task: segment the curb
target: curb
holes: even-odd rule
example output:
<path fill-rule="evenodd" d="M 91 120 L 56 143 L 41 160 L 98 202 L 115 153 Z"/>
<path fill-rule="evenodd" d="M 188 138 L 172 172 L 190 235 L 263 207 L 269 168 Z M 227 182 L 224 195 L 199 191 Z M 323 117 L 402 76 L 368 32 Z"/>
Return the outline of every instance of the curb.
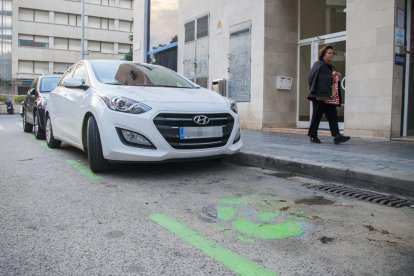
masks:
<path fill-rule="evenodd" d="M 367 170 L 361 170 L 335 166 L 335 165 L 328 166 L 318 162 L 310 162 L 306 160 L 284 157 L 268 154 L 259 154 L 254 152 L 242 151 L 229 158 L 234 162 L 267 169 L 274 169 L 291 172 L 299 174 L 311 176 L 323 180 L 330 181 L 355 187 L 388 193 L 397 194 L 404 196 L 414 197 L 414 179 L 403 178 L 387 174 L 383 174 Z"/>

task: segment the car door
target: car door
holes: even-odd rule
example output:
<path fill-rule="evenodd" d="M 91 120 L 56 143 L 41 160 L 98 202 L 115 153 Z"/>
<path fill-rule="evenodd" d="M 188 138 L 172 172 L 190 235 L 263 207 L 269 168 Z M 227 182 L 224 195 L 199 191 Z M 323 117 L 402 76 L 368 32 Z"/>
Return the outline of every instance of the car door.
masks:
<path fill-rule="evenodd" d="M 73 142 L 77 144 L 82 145 L 82 121 L 84 112 L 83 107 L 83 101 L 86 93 L 85 88 L 90 86 L 88 74 L 86 67 L 83 63 L 78 63 L 74 71 L 72 78 L 81 80 L 85 87 L 73 88 L 65 88 L 66 92 L 65 121 L 67 125 L 67 130 L 69 133 Z"/>
<path fill-rule="evenodd" d="M 38 86 L 38 78 L 36 78 L 33 82 L 28 92 L 27 93 L 25 101 L 25 109 L 26 121 L 31 124 L 34 124 L 34 117 L 33 115 L 34 111 L 34 107 L 36 103 L 36 99 L 38 92 L 37 90 Z M 31 93 L 33 91 L 36 93 Z"/>
<path fill-rule="evenodd" d="M 49 112 L 52 123 L 53 131 L 57 137 L 68 138 L 67 136 L 69 132 L 67 124 L 67 119 L 68 114 L 67 105 L 67 96 L 68 90 L 63 84 L 65 80 L 71 78 L 75 69 L 75 65 L 71 66 L 64 74 L 62 78 L 54 91 L 50 94 L 49 98 L 48 107 Z"/>

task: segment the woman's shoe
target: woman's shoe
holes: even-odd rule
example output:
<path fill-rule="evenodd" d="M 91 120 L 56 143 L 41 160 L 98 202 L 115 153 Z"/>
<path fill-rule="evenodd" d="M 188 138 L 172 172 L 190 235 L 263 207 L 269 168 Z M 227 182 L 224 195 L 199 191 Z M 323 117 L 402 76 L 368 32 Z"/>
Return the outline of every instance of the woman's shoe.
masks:
<path fill-rule="evenodd" d="M 347 141 L 351 139 L 350 138 L 349 136 L 344 136 L 340 134 L 334 137 L 334 142 L 335 144 L 339 144 Z"/>
<path fill-rule="evenodd" d="M 310 137 L 310 142 L 320 144 L 321 142 L 319 138 L 315 137 Z"/>

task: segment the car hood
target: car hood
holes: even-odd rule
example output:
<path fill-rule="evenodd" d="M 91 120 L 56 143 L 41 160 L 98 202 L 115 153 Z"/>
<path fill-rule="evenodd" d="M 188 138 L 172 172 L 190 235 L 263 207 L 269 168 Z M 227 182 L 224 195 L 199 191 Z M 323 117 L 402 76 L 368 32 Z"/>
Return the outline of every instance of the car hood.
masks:
<path fill-rule="evenodd" d="M 142 102 L 169 103 L 204 103 L 227 104 L 226 99 L 217 93 L 203 88 L 196 88 L 192 89 L 184 88 L 152 87 L 124 86 L 111 86 L 109 89 L 107 86 L 103 94 L 115 96 L 121 96 Z"/>

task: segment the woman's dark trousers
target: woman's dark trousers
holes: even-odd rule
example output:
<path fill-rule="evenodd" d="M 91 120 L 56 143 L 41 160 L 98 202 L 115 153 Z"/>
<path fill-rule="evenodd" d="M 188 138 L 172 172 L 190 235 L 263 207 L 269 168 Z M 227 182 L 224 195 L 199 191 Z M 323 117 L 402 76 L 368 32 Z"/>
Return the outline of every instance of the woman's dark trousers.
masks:
<path fill-rule="evenodd" d="M 332 136 L 336 136 L 340 134 L 338 126 L 337 110 L 335 105 L 327 104 L 324 103 L 319 101 L 314 100 L 313 102 L 312 100 L 313 106 L 313 112 L 311 122 L 308 133 L 309 138 L 310 137 L 317 138 L 318 136 L 317 134 L 320 122 L 322 118 L 322 117 L 324 113 L 329 123 L 330 129 Z"/>

